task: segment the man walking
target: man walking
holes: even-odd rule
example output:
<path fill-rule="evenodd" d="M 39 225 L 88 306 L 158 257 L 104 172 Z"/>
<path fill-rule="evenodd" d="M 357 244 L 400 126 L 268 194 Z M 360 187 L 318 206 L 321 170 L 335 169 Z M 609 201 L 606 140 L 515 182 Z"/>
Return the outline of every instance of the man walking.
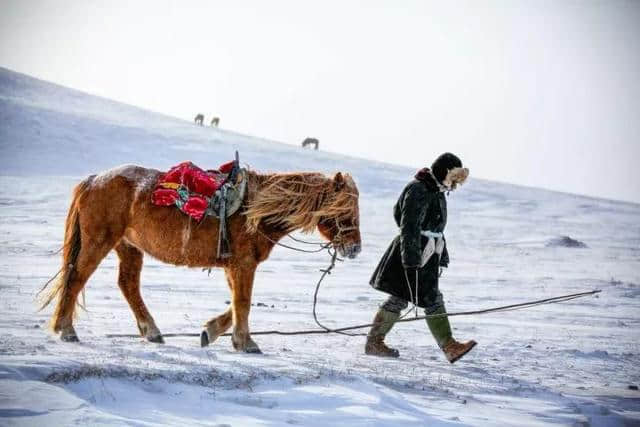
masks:
<path fill-rule="evenodd" d="M 367 337 L 365 354 L 390 357 L 399 357 L 398 350 L 388 347 L 384 342 L 385 337 L 399 318 L 401 311 L 407 307 L 409 301 L 424 309 L 426 315 L 446 314 L 446 310 L 442 295 L 438 288 L 438 282 L 442 269 L 448 267 L 449 259 L 444 232 L 447 219 L 447 205 L 445 193 L 453 190 L 467 179 L 469 172 L 467 168 L 463 168 L 461 160 L 452 153 L 444 153 L 436 159 L 430 168 L 422 168 L 402 192 L 394 208 L 394 218 L 400 230 L 400 235 L 395 238 L 383 256 L 372 276 L 370 284 L 375 288 L 391 295 L 380 307 L 374 318 L 374 324 Z M 477 343 L 472 340 L 462 344 L 453 338 L 447 316 L 427 318 L 428 328 L 449 362 L 453 363 L 470 351 Z"/>

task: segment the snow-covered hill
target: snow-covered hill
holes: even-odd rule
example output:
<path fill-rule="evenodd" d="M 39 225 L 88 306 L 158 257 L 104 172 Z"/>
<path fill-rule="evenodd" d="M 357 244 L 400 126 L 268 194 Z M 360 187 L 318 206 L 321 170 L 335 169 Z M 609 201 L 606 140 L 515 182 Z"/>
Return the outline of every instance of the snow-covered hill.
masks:
<path fill-rule="evenodd" d="M 197 338 L 174 338 L 159 346 L 136 339 L 106 338 L 107 333 L 136 333 L 135 322 L 116 284 L 117 262 L 109 255 L 87 284 L 88 311 L 75 322 L 81 344 L 63 344 L 45 330 L 49 312 L 37 313 L 33 295 L 59 267 L 60 259 L 54 252 L 60 247 L 70 191 L 79 177 L 129 162 L 165 169 L 186 159 L 210 168 L 229 160 L 237 148 L 243 162 L 260 171 L 310 170 L 351 172 L 361 191 L 363 251 L 358 259 L 339 264 L 320 292 L 319 315 L 330 326 L 368 323 L 384 296 L 368 287 L 369 275 L 396 230 L 390 214 L 395 198 L 414 171 L 406 168 L 308 150 L 189 123 L 44 82 L 0 68 L 0 251 L 0 425 L 149 425 L 290 424 L 313 425 L 631 425 L 640 423 L 640 393 L 629 386 L 640 386 L 640 301 L 640 206 L 475 180 L 450 195 L 450 216 L 447 234 L 452 261 L 440 285 L 450 312 L 508 304 L 597 288 L 604 291 L 595 297 L 508 313 L 452 318 L 454 334 L 462 339 L 475 338 L 480 346 L 454 366 L 445 362 L 422 321 L 397 325 L 387 340 L 402 351 L 400 360 L 384 360 L 363 355 L 363 339 L 341 336 L 255 337 L 266 355 L 248 355 L 234 352 L 226 337 L 202 350 Z M 142 280 L 145 298 L 162 332 L 199 332 L 202 323 L 226 308 L 228 293 L 221 270 L 207 273 L 166 265 L 146 257 Z M 311 312 L 313 285 L 327 260 L 324 255 L 305 255 L 277 248 L 257 275 L 251 323 L 252 330 L 314 328 Z M 588 248 L 568 248 L 560 237 L 569 236 L 586 244 Z M 437 155 L 426 147 L 423 156 L 427 164 Z M 473 159 L 465 159 L 473 172 Z"/>

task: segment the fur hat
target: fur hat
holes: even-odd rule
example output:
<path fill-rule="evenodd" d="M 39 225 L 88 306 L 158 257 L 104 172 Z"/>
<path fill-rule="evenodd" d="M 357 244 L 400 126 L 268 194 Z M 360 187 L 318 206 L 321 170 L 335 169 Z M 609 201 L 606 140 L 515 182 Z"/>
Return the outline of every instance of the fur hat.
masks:
<path fill-rule="evenodd" d="M 451 153 L 447 152 L 439 156 L 433 163 L 431 167 L 432 172 L 438 183 L 449 189 L 447 190 L 455 189 L 458 184 L 462 184 L 468 176 L 469 172 L 468 168 L 463 168 L 461 160 L 458 157 Z"/>

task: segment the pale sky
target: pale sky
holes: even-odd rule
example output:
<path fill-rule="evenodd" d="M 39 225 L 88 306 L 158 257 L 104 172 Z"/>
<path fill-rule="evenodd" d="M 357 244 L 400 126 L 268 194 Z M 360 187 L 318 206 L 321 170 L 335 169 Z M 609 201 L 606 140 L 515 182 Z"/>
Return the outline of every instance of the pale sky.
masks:
<path fill-rule="evenodd" d="M 640 1 L 360 1 L 80 1 L 0 1 L 0 66 L 112 99 L 190 120 L 199 112 L 221 117 L 220 128 L 298 145 L 307 135 L 320 139 L 320 149 L 416 167 L 429 165 L 438 154 L 447 150 L 458 154 L 476 177 L 607 198 L 640 202 L 640 72 Z"/>

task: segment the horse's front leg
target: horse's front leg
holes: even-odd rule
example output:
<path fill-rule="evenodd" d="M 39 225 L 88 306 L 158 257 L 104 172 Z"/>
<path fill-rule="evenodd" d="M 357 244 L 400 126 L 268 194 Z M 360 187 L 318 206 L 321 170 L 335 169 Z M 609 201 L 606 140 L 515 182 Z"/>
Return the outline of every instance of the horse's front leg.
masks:
<path fill-rule="evenodd" d="M 235 349 L 249 353 L 261 353 L 257 344 L 251 339 L 249 331 L 248 322 L 249 313 L 251 305 L 252 289 L 257 264 L 253 262 L 241 262 L 231 267 L 226 268 L 227 277 L 230 282 L 232 295 L 232 312 L 233 324 L 232 343 Z"/>

